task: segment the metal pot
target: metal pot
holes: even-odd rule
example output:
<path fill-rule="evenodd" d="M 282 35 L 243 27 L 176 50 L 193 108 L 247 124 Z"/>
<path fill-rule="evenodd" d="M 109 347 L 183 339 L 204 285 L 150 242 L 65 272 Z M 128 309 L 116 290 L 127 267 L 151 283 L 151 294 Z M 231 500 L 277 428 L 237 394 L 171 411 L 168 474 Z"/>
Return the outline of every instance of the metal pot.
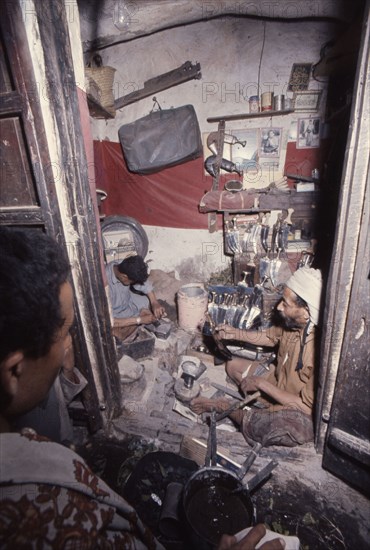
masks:
<path fill-rule="evenodd" d="M 189 545 L 193 550 L 210 550 L 218 545 L 222 534 L 235 534 L 247 527 L 252 525 L 255 518 L 255 510 L 249 493 L 268 478 L 277 463 L 270 461 L 265 467 L 260 470 L 244 485 L 242 480 L 251 467 L 262 447 L 261 443 L 256 443 L 242 465 L 235 473 L 217 465 L 216 438 L 216 423 L 230 413 L 230 411 L 240 407 L 240 401 L 236 400 L 230 408 L 223 412 L 216 415 L 215 411 L 211 412 L 205 466 L 193 474 L 185 485 L 183 497 L 183 509 Z M 242 403 L 255 398 L 255 394 L 242 402 Z"/>
<path fill-rule="evenodd" d="M 189 547 L 195 550 L 209 550 L 216 547 L 223 533 L 234 534 L 253 524 L 255 517 L 255 510 L 249 492 L 237 475 L 220 467 L 203 467 L 192 475 L 184 488 L 183 501 L 183 507 L 187 532 L 189 541 Z"/>

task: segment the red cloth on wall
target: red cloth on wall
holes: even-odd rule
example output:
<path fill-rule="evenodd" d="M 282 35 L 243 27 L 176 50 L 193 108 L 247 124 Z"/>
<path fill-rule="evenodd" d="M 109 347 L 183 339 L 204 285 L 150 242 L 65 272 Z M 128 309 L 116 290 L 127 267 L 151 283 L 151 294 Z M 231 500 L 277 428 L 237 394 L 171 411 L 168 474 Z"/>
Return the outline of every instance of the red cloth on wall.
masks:
<path fill-rule="evenodd" d="M 148 175 L 140 175 L 129 172 L 124 159 L 120 143 L 104 141 L 94 141 L 95 167 L 96 183 L 97 187 L 106 191 L 108 195 L 101 208 L 105 216 L 120 215 L 133 217 L 142 224 L 162 227 L 185 228 L 199 229 L 208 227 L 207 215 L 199 212 L 198 206 L 201 198 L 205 192 L 211 188 L 212 178 L 204 176 L 203 157 L 195 160 Z"/>
<path fill-rule="evenodd" d="M 328 144 L 328 140 L 321 140 L 319 148 L 306 148 L 298 149 L 296 146 L 296 142 L 288 142 L 287 145 L 286 157 L 284 173 L 287 174 L 311 177 L 312 170 L 316 168 L 322 173 L 324 161 L 327 154 Z"/>

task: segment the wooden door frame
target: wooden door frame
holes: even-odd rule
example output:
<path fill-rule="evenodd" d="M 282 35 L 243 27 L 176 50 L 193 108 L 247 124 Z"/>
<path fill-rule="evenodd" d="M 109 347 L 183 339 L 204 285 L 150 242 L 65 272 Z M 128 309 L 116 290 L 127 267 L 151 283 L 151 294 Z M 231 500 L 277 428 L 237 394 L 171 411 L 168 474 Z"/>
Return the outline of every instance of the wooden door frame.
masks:
<path fill-rule="evenodd" d="M 316 415 L 316 449 L 322 453 L 326 441 L 327 429 L 331 414 L 337 376 L 344 342 L 345 328 L 351 303 L 351 296 L 355 290 L 355 266 L 358 256 L 362 225 L 369 222 L 363 218 L 367 182 L 369 177 L 369 119 L 370 85 L 368 61 L 369 51 L 370 2 L 368 0 L 364 13 L 362 38 L 357 67 L 350 120 L 350 125 L 343 167 L 335 241 L 333 250 L 330 270 L 326 288 L 325 308 L 323 319 L 323 333 L 321 351 L 321 366 L 318 389 Z"/>
<path fill-rule="evenodd" d="M 89 185 L 88 165 L 85 152 L 76 84 L 64 0 L 45 2 L 41 0 L 28 1 L 27 6 L 19 0 L 5 3 L 3 28 L 11 42 L 13 61 L 17 61 L 17 77 L 20 83 L 20 94 L 27 103 L 24 115 L 25 130 L 35 137 L 31 144 L 31 162 L 34 169 L 39 162 L 35 176 L 41 207 L 28 215 L 18 217 L 8 209 L 0 211 L 0 223 L 7 225 L 41 225 L 66 248 L 72 267 L 72 279 L 75 295 L 76 330 L 74 336 L 75 349 L 77 360 L 89 382 L 86 402 L 90 428 L 95 431 L 121 412 L 121 398 L 120 383 L 115 346 L 111 329 L 109 310 L 101 268 L 100 228 L 97 223 Z"/>

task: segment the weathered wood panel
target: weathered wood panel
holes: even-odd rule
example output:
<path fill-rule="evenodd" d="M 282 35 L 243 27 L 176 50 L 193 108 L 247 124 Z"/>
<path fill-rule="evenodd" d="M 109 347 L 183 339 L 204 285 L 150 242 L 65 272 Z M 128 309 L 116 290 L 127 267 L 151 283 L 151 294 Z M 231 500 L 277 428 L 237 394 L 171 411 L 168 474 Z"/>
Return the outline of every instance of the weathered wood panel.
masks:
<path fill-rule="evenodd" d="M 351 115 L 351 124 L 347 142 L 337 228 L 323 321 L 323 340 L 319 383 L 317 415 L 317 435 L 316 442 L 319 449 L 324 449 L 323 465 L 361 490 L 370 493 L 369 453 L 370 443 L 370 401 L 369 386 L 370 368 L 369 345 L 369 325 L 370 321 L 369 298 L 370 249 L 369 234 L 370 201 L 369 178 L 369 140 L 368 123 L 370 99 L 370 86 L 368 61 L 370 44 L 369 35 L 370 15 L 367 11 L 367 18 L 364 22 L 362 43 L 356 77 L 355 95 Z"/>
<path fill-rule="evenodd" d="M 29 161 L 25 138 L 21 126 L 21 120 L 17 117 L 5 118 L 0 120 L 0 133 L 2 137 L 0 144 L 0 157 L 1 175 L 2 183 L 0 193 L 0 207 L 15 206 L 21 207 L 23 206 L 38 205 L 35 186 Z M 1 115 L 5 114 L 0 109 Z"/>
<path fill-rule="evenodd" d="M 93 431 L 101 428 L 103 419 L 101 410 L 105 408 L 108 419 L 118 413 L 121 407 L 119 378 L 113 338 L 110 329 L 110 320 L 100 265 L 99 248 L 99 236 L 89 188 L 89 181 L 80 121 L 80 115 L 65 12 L 65 3 L 61 0 L 50 3 L 36 0 L 23 19 L 21 0 L 4 3 L 1 20 L 2 43 L 6 46 L 0 67 L 4 111 L 0 115 L 11 117 L 13 126 L 3 117 L 3 123 L 12 136 L 12 144 L 19 144 L 21 134 L 24 140 L 24 155 L 18 154 L 22 185 L 11 193 L 7 186 L 6 202 L 12 206 L 0 206 L 0 224 L 39 228 L 54 236 L 66 248 L 73 266 L 73 282 L 75 293 L 75 325 L 74 344 L 77 363 L 89 381 L 88 387 L 83 393 L 83 399 L 88 415 L 90 427 Z M 29 201 L 29 189 L 31 180 L 35 185 L 38 208 L 33 204 L 21 205 Z M 28 200 L 21 199 L 17 208 L 14 204 L 14 194 L 21 196 L 28 193 Z M 69 229 L 76 238 L 72 243 L 65 228 Z M 36 48 L 41 48 L 46 54 L 44 58 Z M 13 118 L 20 121 L 17 128 Z M 5 55 L 11 61 L 9 67 Z M 11 183 L 4 178 L 3 184 Z M 34 55 L 30 54 L 30 46 Z"/>
<path fill-rule="evenodd" d="M 85 393 L 84 405 L 87 409 L 90 420 L 97 425 L 101 418 L 102 409 L 109 420 L 121 411 L 121 392 L 116 353 L 110 325 L 110 317 L 100 265 L 99 247 L 98 243 L 100 227 L 97 226 L 89 185 L 89 177 L 81 125 L 80 115 L 64 0 L 57 0 L 47 4 L 39 0 L 35 3 L 42 47 L 48 54 L 45 58 L 45 69 L 51 101 L 50 105 L 58 132 L 58 138 L 60 145 L 59 160 L 63 185 L 68 195 L 68 235 L 63 231 L 70 257 L 72 261 L 76 301 L 77 339 L 77 356 L 80 364 L 87 374 L 89 385 Z"/>

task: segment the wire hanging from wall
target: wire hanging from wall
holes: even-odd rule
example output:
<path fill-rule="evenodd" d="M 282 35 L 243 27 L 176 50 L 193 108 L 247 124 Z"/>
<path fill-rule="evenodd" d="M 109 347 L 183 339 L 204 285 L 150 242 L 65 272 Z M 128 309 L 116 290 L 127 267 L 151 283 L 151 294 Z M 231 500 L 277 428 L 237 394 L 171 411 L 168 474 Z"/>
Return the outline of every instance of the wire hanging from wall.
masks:
<path fill-rule="evenodd" d="M 259 96 L 260 98 L 261 96 L 260 83 L 260 77 L 262 62 L 263 55 L 266 39 L 266 21 L 263 21 L 263 35 L 261 51 L 260 55 L 258 71 L 257 92 Z M 272 127 L 272 117 L 270 117 L 269 122 L 270 123 L 270 127 Z"/>
<path fill-rule="evenodd" d="M 260 56 L 258 72 L 257 91 L 257 92 L 260 97 L 260 76 L 262 61 L 265 43 L 266 37 L 266 21 L 263 21 L 263 38 L 261 51 Z"/>

